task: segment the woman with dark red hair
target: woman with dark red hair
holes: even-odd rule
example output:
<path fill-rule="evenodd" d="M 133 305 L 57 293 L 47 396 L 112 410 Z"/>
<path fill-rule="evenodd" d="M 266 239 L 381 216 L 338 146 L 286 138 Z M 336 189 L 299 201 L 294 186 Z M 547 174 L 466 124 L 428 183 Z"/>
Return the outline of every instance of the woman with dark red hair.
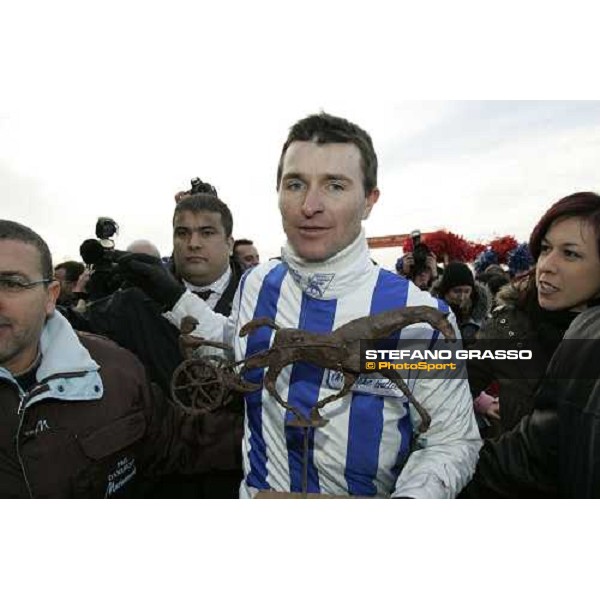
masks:
<path fill-rule="evenodd" d="M 551 207 L 532 232 L 530 243 L 532 254 L 536 260 L 535 279 L 530 285 L 536 292 L 535 298 L 540 311 L 551 313 L 567 311 L 577 315 L 556 349 L 532 399 L 535 409 L 498 440 L 486 442 L 482 450 L 474 479 L 463 493 L 463 497 L 600 497 L 600 338 L 600 196 L 589 191 L 564 198 Z"/>
<path fill-rule="evenodd" d="M 600 196 L 591 192 L 580 192 L 561 199 L 548 210 L 535 227 L 530 237 L 529 248 L 536 263 L 531 272 L 502 288 L 497 297 L 499 305 L 482 327 L 472 349 L 485 349 L 495 345 L 531 349 L 534 358 L 529 361 L 502 361 L 484 360 L 468 361 L 469 381 L 478 416 L 486 418 L 493 435 L 512 429 L 522 418 L 533 410 L 534 393 L 554 352 L 574 318 L 600 294 Z M 494 382 L 498 382 L 499 398 L 494 397 L 484 392 Z M 491 436 L 484 427 L 481 434 Z"/>

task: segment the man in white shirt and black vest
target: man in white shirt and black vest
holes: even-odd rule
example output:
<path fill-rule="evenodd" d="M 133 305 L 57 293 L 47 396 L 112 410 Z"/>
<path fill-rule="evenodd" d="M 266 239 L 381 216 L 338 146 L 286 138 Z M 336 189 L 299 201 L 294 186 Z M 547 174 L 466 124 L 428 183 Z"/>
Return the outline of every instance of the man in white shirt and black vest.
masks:
<path fill-rule="evenodd" d="M 229 317 L 233 300 L 242 272 L 238 263 L 231 258 L 233 219 L 228 206 L 213 194 L 201 193 L 189 195 L 176 204 L 173 219 L 173 254 L 170 269 L 178 280 L 190 291 L 205 300 L 214 311 Z M 179 330 L 161 316 L 164 308 L 138 287 L 126 287 L 106 298 L 91 304 L 83 315 L 69 311 L 66 315 L 76 329 L 105 335 L 137 355 L 148 371 L 149 378 L 160 386 L 166 394 L 170 394 L 170 382 L 174 370 L 183 360 L 178 344 Z M 237 497 L 241 476 L 241 441 L 243 430 L 243 419 L 241 411 L 233 429 L 231 414 L 223 416 L 224 436 L 231 436 L 231 446 L 239 446 L 240 468 L 230 472 L 186 477 L 172 476 L 147 493 L 154 497 L 196 497 L 229 498 Z M 145 262 L 160 265 L 160 259 L 144 254 L 133 254 L 136 258 Z M 129 278 L 130 285 L 137 283 Z"/>
<path fill-rule="evenodd" d="M 173 258 L 172 269 L 177 278 L 181 280 L 188 289 L 205 300 L 212 309 L 219 313 L 228 316 L 231 311 L 231 303 L 241 275 L 241 268 L 230 258 L 234 242 L 232 235 L 233 222 L 231 212 L 225 203 L 212 194 L 196 194 L 187 197 L 176 205 L 173 221 Z"/>

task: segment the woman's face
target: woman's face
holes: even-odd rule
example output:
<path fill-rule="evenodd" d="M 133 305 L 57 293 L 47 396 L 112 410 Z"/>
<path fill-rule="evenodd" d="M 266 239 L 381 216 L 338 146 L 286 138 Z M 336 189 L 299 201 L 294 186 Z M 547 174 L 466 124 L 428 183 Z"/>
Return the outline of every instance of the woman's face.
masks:
<path fill-rule="evenodd" d="M 588 301 L 600 295 L 600 258 L 598 254 L 596 237 L 593 228 L 579 217 L 567 217 L 555 221 L 550 227 L 542 241 L 540 254 L 536 267 L 536 281 L 538 293 L 538 301 L 541 307 L 548 310 L 561 310 L 566 309 L 580 311 L 585 309 Z"/>

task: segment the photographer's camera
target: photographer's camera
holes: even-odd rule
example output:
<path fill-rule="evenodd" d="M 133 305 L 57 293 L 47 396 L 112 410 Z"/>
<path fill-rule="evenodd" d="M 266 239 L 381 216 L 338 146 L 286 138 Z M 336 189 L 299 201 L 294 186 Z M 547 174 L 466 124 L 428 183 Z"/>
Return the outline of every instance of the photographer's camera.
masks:
<path fill-rule="evenodd" d="M 87 239 L 80 245 L 80 254 L 84 263 L 91 268 L 91 275 L 87 287 L 88 296 L 90 301 L 98 300 L 115 292 L 123 283 L 123 279 L 115 264 L 120 252 L 114 249 L 115 242 L 112 238 L 118 234 L 118 226 L 115 220 L 108 217 L 99 217 L 96 224 L 95 231 L 97 239 Z"/>

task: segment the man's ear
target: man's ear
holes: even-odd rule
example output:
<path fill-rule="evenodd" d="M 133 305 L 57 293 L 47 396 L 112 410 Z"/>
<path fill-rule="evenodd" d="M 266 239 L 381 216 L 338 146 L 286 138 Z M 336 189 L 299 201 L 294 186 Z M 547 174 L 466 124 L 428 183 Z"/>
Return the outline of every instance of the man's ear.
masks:
<path fill-rule="evenodd" d="M 48 286 L 46 290 L 47 297 L 46 298 L 46 304 L 45 308 L 46 316 L 50 316 L 55 310 L 56 302 L 60 293 L 60 289 L 61 285 L 59 281 L 53 280 Z"/>
<path fill-rule="evenodd" d="M 378 188 L 374 188 L 369 194 L 366 198 L 366 205 L 364 210 L 362 219 L 364 220 L 368 218 L 373 207 L 377 202 L 379 198 L 380 192 Z"/>
<path fill-rule="evenodd" d="M 229 250 L 229 254 L 232 255 L 233 251 L 234 239 L 231 235 L 227 239 L 227 243 Z"/>

